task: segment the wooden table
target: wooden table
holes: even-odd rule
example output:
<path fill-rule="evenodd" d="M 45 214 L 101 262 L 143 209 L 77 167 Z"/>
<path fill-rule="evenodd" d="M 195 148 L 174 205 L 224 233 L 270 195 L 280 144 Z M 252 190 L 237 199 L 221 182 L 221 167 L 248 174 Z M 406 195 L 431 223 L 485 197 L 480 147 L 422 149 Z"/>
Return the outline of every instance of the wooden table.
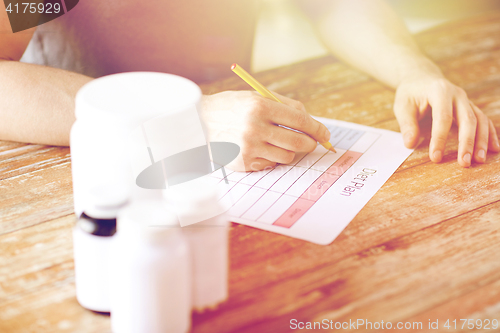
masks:
<path fill-rule="evenodd" d="M 217 310 L 193 316 L 193 332 L 290 332 L 290 320 L 317 321 L 324 319 L 341 322 L 363 319 L 373 322 L 422 322 L 426 332 L 430 321 L 438 319 L 441 328 L 446 320 L 461 319 L 500 319 L 500 155 L 489 154 L 486 164 L 465 169 L 456 164 L 457 134 L 455 129 L 451 132 L 443 163 L 433 164 L 428 160 L 429 120 L 424 122 L 426 139 L 330 246 L 321 246 L 240 225 L 233 225 L 230 234 L 230 299 Z M 74 222 L 69 149 L 0 141 L 0 332 L 105 332 L 110 330 L 109 318 L 84 310 L 75 299 L 71 230 Z M 262 73 L 257 76 L 262 82 L 280 93 L 302 101 L 312 114 L 398 131 L 398 126 L 392 111 L 394 91 L 329 56 Z M 417 35 L 417 40 L 428 55 L 437 62 L 451 81 L 465 88 L 471 99 L 500 127 L 500 13 L 445 25 Z M 205 93 L 248 88 L 240 79 L 235 77 L 202 87 Z M 443 332 L 455 332 L 453 328 Z"/>

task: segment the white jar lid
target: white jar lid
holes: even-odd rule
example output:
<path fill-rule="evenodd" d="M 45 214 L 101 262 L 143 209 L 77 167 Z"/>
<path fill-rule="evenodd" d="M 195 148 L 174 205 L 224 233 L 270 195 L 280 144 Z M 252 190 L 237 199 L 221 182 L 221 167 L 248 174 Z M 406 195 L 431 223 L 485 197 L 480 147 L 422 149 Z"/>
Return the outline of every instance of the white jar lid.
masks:
<path fill-rule="evenodd" d="M 108 183 L 92 187 L 89 191 L 87 205 L 84 210 L 85 214 L 92 218 L 101 219 L 113 219 L 117 217 L 117 213 L 126 203 L 129 197 L 129 190 L 125 185 L 117 183 Z"/>
<path fill-rule="evenodd" d="M 140 201 L 134 202 L 119 212 L 117 222 L 117 233 L 131 235 L 148 238 L 154 238 L 163 236 L 180 230 L 180 226 L 176 214 L 168 210 L 164 202 L 159 200 L 152 201 Z"/>
<path fill-rule="evenodd" d="M 89 119 L 112 122 L 120 122 L 135 126 L 160 114 L 170 113 L 199 101 L 202 95 L 200 88 L 194 82 L 179 76 L 170 74 L 149 72 L 130 72 L 105 76 L 91 81 L 82 87 L 77 94 L 76 99 L 75 115 L 77 119 Z"/>

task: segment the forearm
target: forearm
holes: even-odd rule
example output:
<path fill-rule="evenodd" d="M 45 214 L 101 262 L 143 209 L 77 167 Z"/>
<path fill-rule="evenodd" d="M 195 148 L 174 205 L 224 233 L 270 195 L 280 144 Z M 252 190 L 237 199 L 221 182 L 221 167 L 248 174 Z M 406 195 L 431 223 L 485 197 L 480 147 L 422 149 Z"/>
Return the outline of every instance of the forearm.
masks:
<path fill-rule="evenodd" d="M 344 61 L 362 70 L 395 89 L 404 78 L 424 71 L 431 75 L 442 76 L 439 68 L 420 51 L 404 24 L 388 4 L 381 0 L 342 0 L 330 1 L 304 0 L 298 3 L 309 13 L 320 36 L 331 52 Z"/>
<path fill-rule="evenodd" d="M 486 151 L 500 152 L 500 145 L 493 122 L 468 98 L 464 90 L 445 79 L 438 67 L 419 50 L 403 23 L 397 16 L 389 5 L 382 0 L 297 0 L 314 22 L 317 30 L 328 48 L 341 59 L 370 74 L 379 80 L 396 89 L 394 108 L 395 115 L 398 121 L 405 144 L 409 148 L 414 148 L 417 144 L 420 134 L 419 122 L 427 113 L 432 112 L 432 129 L 429 147 L 429 156 L 432 161 L 439 162 L 443 159 L 448 134 L 454 121 L 459 127 L 459 140 L 457 162 L 464 167 L 469 167 L 473 160 L 479 163 L 486 163 Z"/>
<path fill-rule="evenodd" d="M 21 63 L 14 61 L 0 61 L 0 140 L 14 141 L 54 145 L 68 146 L 70 129 L 74 121 L 74 101 L 77 91 L 86 83 L 93 79 L 83 75 L 48 67 Z"/>

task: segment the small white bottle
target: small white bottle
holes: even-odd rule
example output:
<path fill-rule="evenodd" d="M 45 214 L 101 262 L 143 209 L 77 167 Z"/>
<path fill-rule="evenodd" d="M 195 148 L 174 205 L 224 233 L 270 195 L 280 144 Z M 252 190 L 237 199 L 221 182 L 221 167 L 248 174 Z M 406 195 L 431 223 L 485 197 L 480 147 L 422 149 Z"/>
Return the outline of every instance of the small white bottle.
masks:
<path fill-rule="evenodd" d="M 122 187 L 109 184 L 90 189 L 88 197 L 88 203 L 84 212 L 78 219 L 73 231 L 76 294 L 78 302 L 85 308 L 97 312 L 109 313 L 110 309 L 109 294 L 108 255 L 111 242 L 116 230 L 116 218 L 118 211 L 127 202 L 127 196 Z"/>
<path fill-rule="evenodd" d="M 191 269 L 189 259 L 189 248 L 183 236 L 175 214 L 167 210 L 161 201 L 144 201 L 133 203 L 120 212 L 118 217 L 117 232 L 113 242 L 110 256 L 111 298 L 111 323 L 113 332 L 118 333 L 185 333 L 190 329 L 191 321 Z"/>
<path fill-rule="evenodd" d="M 175 210 L 181 223 L 183 232 L 190 246 L 193 276 L 193 307 L 195 311 L 202 312 L 207 309 L 214 309 L 222 302 L 228 299 L 228 239 L 229 223 L 225 212 L 228 208 L 218 198 L 218 188 L 214 182 L 207 177 L 204 177 L 171 187 L 164 191 L 164 197 L 167 201 L 167 205 Z"/>

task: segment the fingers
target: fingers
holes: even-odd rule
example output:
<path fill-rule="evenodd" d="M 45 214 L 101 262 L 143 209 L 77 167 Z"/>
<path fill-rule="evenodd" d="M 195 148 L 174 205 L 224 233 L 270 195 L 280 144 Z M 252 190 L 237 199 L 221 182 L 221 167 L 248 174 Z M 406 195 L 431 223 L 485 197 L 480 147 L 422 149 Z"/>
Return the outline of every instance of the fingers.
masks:
<path fill-rule="evenodd" d="M 328 142 L 330 139 L 330 133 L 326 126 L 311 117 L 307 112 L 303 104 L 300 102 L 275 93 L 278 98 L 283 104 L 271 101 L 268 101 L 271 103 L 269 110 L 269 119 L 272 123 L 288 127 L 302 132 L 308 135 L 320 143 Z"/>
<path fill-rule="evenodd" d="M 494 125 L 491 119 L 490 118 L 488 122 L 489 124 L 489 150 L 493 151 L 494 152 L 500 152 L 500 145 L 497 133 Z"/>
<path fill-rule="evenodd" d="M 470 109 L 466 108 L 465 101 L 461 101 L 461 103 L 457 103 L 457 119 L 459 123 L 459 148 L 458 155 L 459 163 L 463 166 L 470 166 L 468 155 L 473 148 L 473 158 L 475 162 L 481 163 L 485 163 L 488 150 L 495 152 L 500 152 L 500 146 L 496 130 L 492 121 L 475 105 L 471 102 L 469 102 Z M 472 140 L 473 127 L 475 130 L 475 136 Z M 460 163 L 460 156 L 462 156 L 462 163 Z M 469 114 L 472 110 L 473 115 Z M 465 129 L 463 128 L 465 123 Z"/>
<path fill-rule="evenodd" d="M 243 162 L 243 171 L 259 171 L 264 169 L 269 168 L 275 167 L 277 163 L 284 164 L 288 164 L 292 162 L 295 157 L 295 153 L 292 151 L 290 151 L 276 147 L 270 144 L 265 143 L 261 145 L 250 154 L 248 152 L 244 155 L 242 157 Z M 236 167 L 240 170 L 242 169 L 241 167 Z"/>
<path fill-rule="evenodd" d="M 274 168 L 276 165 L 276 163 L 260 158 L 254 158 L 250 160 L 246 160 L 239 158 L 237 158 L 227 165 L 228 168 L 234 171 L 247 172 L 255 171 L 259 171 L 270 168 Z"/>
<path fill-rule="evenodd" d="M 396 96 L 394 107 L 394 112 L 400 126 L 400 129 L 403 136 L 404 143 L 407 148 L 414 148 L 418 142 L 420 134 L 418 123 L 418 110 L 416 105 L 412 101 L 407 98 L 403 98 Z"/>
<path fill-rule="evenodd" d="M 246 172 L 255 171 L 259 171 L 270 168 L 274 168 L 276 165 L 276 163 L 262 158 L 256 158 L 249 162 L 244 164 L 244 169 L 240 171 L 248 171 Z"/>
<path fill-rule="evenodd" d="M 241 150 L 241 157 L 247 171 L 249 167 L 256 168 L 262 168 L 276 163 L 285 164 L 291 163 L 295 157 L 295 152 L 275 146 L 264 141 L 260 141 L 256 142 L 245 142 Z M 250 165 L 255 164 L 254 167 Z"/>
<path fill-rule="evenodd" d="M 314 150 L 317 146 L 317 142 L 313 139 L 307 135 L 300 133 L 284 128 L 276 126 L 272 126 L 272 128 L 267 132 L 268 136 L 266 141 L 275 146 L 282 148 L 286 150 L 297 152 L 310 152 Z"/>
<path fill-rule="evenodd" d="M 492 121 L 476 106 L 464 95 L 455 98 L 455 111 L 458 128 L 458 136 L 459 140 L 457 162 L 464 167 L 470 167 L 472 160 L 478 163 L 485 163 L 488 149 L 495 152 L 500 151 L 500 146 L 498 143 L 498 137 Z M 449 110 L 447 106 L 436 107 L 434 103 L 433 108 L 433 123 L 430 154 L 431 160 L 438 163 L 442 156 L 442 152 L 446 143 L 446 136 L 452 121 L 454 117 L 449 117 L 449 111 L 438 111 L 441 110 Z M 436 153 L 441 150 L 440 154 Z"/>
<path fill-rule="evenodd" d="M 476 114 L 473 110 L 469 101 L 467 98 L 455 100 L 456 115 L 458 127 L 458 138 L 459 142 L 458 147 L 458 155 L 457 160 L 460 165 L 464 167 L 469 167 L 471 163 L 473 154 L 477 127 L 478 125 L 478 119 L 476 118 Z"/>
<path fill-rule="evenodd" d="M 283 164 L 288 164 L 292 162 L 296 154 L 292 151 L 280 148 L 270 144 L 266 143 L 260 147 L 258 155 L 261 158 L 268 160 L 268 161 Z"/>
<path fill-rule="evenodd" d="M 431 161 L 436 162 L 440 162 L 443 156 L 448 134 L 450 130 L 453 120 L 453 112 L 451 100 L 445 96 L 443 96 L 434 99 L 431 104 L 432 106 L 432 127 L 429 154 Z"/>
<path fill-rule="evenodd" d="M 318 139 L 311 138 L 312 133 L 318 138 L 326 133 L 316 134 L 322 132 L 327 131 L 326 127 L 315 120 L 306 112 L 304 107 L 301 103 L 276 94 L 279 99 L 284 101 L 288 104 L 279 103 L 254 94 L 246 96 L 246 102 L 241 105 L 246 112 L 241 112 L 244 122 L 237 135 L 241 150 L 239 163 L 234 163 L 236 168 L 240 170 L 250 171 L 261 170 L 267 167 L 273 167 L 276 163 L 287 164 L 293 161 L 295 157 L 295 152 L 310 152 L 316 148 Z M 282 126 L 290 127 L 290 129 L 281 127 Z M 329 132 L 326 140 L 329 141 Z M 321 142 L 326 141 L 322 137 Z"/>
<path fill-rule="evenodd" d="M 469 103 L 474 113 L 477 120 L 477 124 L 475 140 L 474 147 L 474 160 L 479 163 L 484 163 L 486 160 L 486 156 L 488 148 L 489 132 L 489 120 L 479 108 L 472 103 Z"/>

